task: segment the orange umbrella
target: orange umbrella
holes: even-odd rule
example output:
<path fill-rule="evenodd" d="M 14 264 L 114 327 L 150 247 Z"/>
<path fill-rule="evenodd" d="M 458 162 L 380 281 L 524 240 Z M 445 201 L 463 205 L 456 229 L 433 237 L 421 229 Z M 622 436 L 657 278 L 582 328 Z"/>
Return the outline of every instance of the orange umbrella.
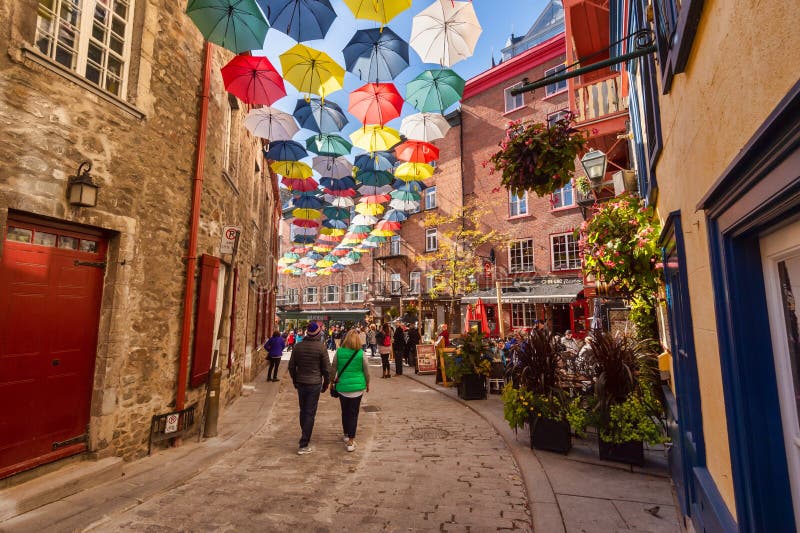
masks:
<path fill-rule="evenodd" d="M 399 145 L 395 148 L 395 152 L 397 159 L 408 162 L 421 163 L 427 163 L 439 159 L 439 149 L 433 144 L 421 141 L 412 140 L 408 140 Z"/>

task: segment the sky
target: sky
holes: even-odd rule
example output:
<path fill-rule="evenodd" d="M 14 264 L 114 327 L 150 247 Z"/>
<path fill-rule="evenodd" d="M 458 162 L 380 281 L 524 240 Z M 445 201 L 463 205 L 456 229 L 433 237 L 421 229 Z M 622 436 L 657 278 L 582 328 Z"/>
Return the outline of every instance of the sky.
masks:
<path fill-rule="evenodd" d="M 475 0 L 473 4 L 483 31 L 479 39 L 473 56 L 457 63 L 451 68 L 466 80 L 488 69 L 491 65 L 492 53 L 497 61 L 500 57 L 500 52 L 512 32 L 516 35 L 525 34 L 546 5 L 548 0 Z M 344 67 L 342 50 L 356 30 L 379 27 L 375 22 L 355 19 L 347 6 L 340 0 L 330 0 L 338 16 L 324 39 L 303 42 L 308 46 L 325 52 Z M 277 69 L 281 69 L 279 55 L 295 45 L 296 41 L 272 27 L 267 34 L 264 51 L 259 52 L 253 51 L 253 55 L 266 55 Z M 437 0 L 414 0 L 413 5 L 386 25 L 407 41 L 411 35 L 412 17 Z M 401 95 L 405 95 L 405 84 L 427 68 L 436 68 L 440 66 L 423 64 L 413 48 L 409 52 L 410 66 L 393 81 Z M 366 83 L 353 74 L 346 72 L 344 89 L 328 96 L 346 111 L 348 104 L 349 92 Z M 287 82 L 287 96 L 272 105 L 291 114 L 298 98 L 302 96 Z M 356 119 L 348 114 L 350 122 L 341 133 L 346 137 L 360 125 Z M 405 103 L 402 117 L 417 112 L 411 105 Z M 302 129 L 295 138 L 301 141 L 313 133 Z M 387 125 L 398 130 L 403 117 L 390 121 Z"/>

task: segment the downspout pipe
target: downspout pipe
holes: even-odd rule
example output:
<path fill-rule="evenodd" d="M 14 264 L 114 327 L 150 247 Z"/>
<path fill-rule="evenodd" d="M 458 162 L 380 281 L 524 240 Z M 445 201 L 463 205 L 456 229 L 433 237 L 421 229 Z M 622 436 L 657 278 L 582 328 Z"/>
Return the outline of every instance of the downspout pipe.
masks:
<path fill-rule="evenodd" d="M 185 284 L 182 328 L 180 345 L 176 400 L 176 411 L 185 408 L 185 400 L 188 378 L 189 347 L 192 324 L 195 284 L 195 277 L 197 262 L 197 246 L 205 160 L 208 125 L 208 118 L 212 57 L 212 44 L 206 40 L 204 48 L 204 56 L 200 110 L 192 200 L 191 205 L 191 215 Z"/>

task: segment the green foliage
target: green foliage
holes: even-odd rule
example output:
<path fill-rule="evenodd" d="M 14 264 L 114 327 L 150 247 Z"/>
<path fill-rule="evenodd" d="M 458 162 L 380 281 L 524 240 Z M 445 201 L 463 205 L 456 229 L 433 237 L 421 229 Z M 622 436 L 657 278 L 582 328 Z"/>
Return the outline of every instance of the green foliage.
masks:
<path fill-rule="evenodd" d="M 660 413 L 660 407 L 648 387 L 642 387 L 639 392 L 630 394 L 624 402 L 611 406 L 608 424 L 600 430 L 600 436 L 609 443 L 621 443 L 629 441 L 642 441 L 652 444 L 664 443 L 668 440 L 661 425 L 655 419 Z"/>
<path fill-rule="evenodd" d="M 463 344 L 455 354 L 445 354 L 445 369 L 447 377 L 457 382 L 465 375 L 476 374 L 488 377 L 491 372 L 491 363 L 489 359 L 486 355 L 489 351 L 483 340 L 483 335 L 478 332 L 471 332 L 462 336 Z"/>
<path fill-rule="evenodd" d="M 504 140 L 500 142 L 500 148 L 483 166 L 491 166 L 491 172 L 502 171 L 501 184 L 512 192 L 519 195 L 527 191 L 533 191 L 539 196 L 546 196 L 567 184 L 570 180 L 574 172 L 575 159 L 586 143 L 586 138 L 583 133 L 571 126 L 572 116 L 550 125 L 539 123 L 523 123 L 519 121 L 508 122 Z"/>
<path fill-rule="evenodd" d="M 584 398 L 579 396 L 572 399 L 569 403 L 566 410 L 566 420 L 578 436 L 583 436 L 586 428 L 590 421 L 589 413 L 584 404 Z"/>
<path fill-rule="evenodd" d="M 581 193 L 585 195 L 590 194 L 592 190 L 592 186 L 590 181 L 586 175 L 582 174 L 576 176 L 573 181 L 576 189 Z"/>
<path fill-rule="evenodd" d="M 390 318 L 397 318 L 399 315 L 399 311 L 397 307 L 391 307 L 384 313 Z"/>
<path fill-rule="evenodd" d="M 511 384 L 507 384 L 504 388 L 501 397 L 503 402 L 504 416 L 512 429 L 522 428 L 528 422 L 534 400 L 534 394 L 524 388 L 516 389 Z"/>

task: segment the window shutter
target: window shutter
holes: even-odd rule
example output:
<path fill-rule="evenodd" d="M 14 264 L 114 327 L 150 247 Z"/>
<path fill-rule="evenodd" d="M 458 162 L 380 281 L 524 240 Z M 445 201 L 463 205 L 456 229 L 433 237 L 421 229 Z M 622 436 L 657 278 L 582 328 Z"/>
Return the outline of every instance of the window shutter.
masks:
<path fill-rule="evenodd" d="M 196 387 L 206 382 L 210 368 L 215 334 L 214 328 L 216 314 L 218 286 L 220 267 L 220 259 L 209 255 L 203 255 L 200 260 L 201 265 L 200 286 L 195 328 L 193 360 L 190 381 L 191 387 Z"/>

